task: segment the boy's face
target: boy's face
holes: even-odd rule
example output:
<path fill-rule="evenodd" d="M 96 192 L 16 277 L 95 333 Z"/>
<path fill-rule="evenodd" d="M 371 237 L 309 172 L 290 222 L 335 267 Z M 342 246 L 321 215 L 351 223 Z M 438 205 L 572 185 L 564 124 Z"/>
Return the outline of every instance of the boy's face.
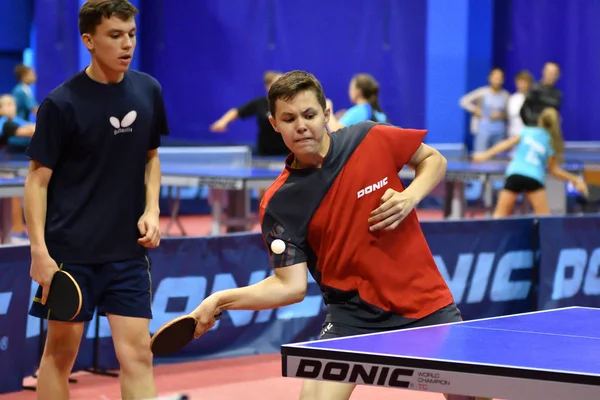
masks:
<path fill-rule="evenodd" d="M 82 37 L 83 42 L 94 58 L 102 65 L 115 72 L 123 73 L 127 71 L 130 65 L 136 46 L 136 23 L 133 17 L 127 20 L 123 20 L 115 16 L 108 19 L 104 18 L 101 24 L 96 27 L 95 33 L 91 34 L 84 34 Z"/>
<path fill-rule="evenodd" d="M 16 104 L 14 100 L 11 96 L 3 96 L 1 97 L 0 98 L 0 116 L 11 118 L 15 118 L 16 116 Z"/>
<path fill-rule="evenodd" d="M 323 110 L 313 90 L 306 90 L 297 94 L 293 99 L 286 101 L 279 99 L 276 101 L 275 116 L 270 116 L 269 119 L 275 131 L 279 132 L 282 136 L 284 142 L 289 149 L 298 156 L 302 156 L 319 153 L 321 150 L 325 133 L 325 127 L 329 119 L 330 109 Z"/>

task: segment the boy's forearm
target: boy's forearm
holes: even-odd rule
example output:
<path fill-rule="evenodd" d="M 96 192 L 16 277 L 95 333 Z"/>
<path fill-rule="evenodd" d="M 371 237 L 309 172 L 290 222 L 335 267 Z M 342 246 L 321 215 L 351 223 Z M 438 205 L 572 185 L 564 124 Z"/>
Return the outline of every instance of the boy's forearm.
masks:
<path fill-rule="evenodd" d="M 37 252 L 44 253 L 48 251 L 45 241 L 45 228 L 47 208 L 47 188 L 29 180 L 29 177 L 25 182 L 24 203 L 24 214 L 29 237 L 31 246 L 31 252 Z"/>
<path fill-rule="evenodd" d="M 146 166 L 146 191 L 145 196 L 146 200 L 146 204 L 145 208 L 146 212 L 159 212 L 159 200 L 161 185 L 161 172 L 158 154 L 156 154 L 148 159 Z"/>
<path fill-rule="evenodd" d="M 286 284 L 275 275 L 273 275 L 255 284 L 244 287 L 224 290 L 211 295 L 217 303 L 217 307 L 222 311 L 227 310 L 264 310 L 277 308 L 295 303 L 301 301 L 304 297 L 306 289 L 302 290 L 290 285 Z"/>
<path fill-rule="evenodd" d="M 415 178 L 406 189 L 405 193 L 413 195 L 417 200 L 418 203 L 429 194 L 441 181 L 445 175 L 446 171 L 447 161 L 443 156 L 436 154 L 437 155 L 432 155 L 423 160 L 415 169 Z"/>

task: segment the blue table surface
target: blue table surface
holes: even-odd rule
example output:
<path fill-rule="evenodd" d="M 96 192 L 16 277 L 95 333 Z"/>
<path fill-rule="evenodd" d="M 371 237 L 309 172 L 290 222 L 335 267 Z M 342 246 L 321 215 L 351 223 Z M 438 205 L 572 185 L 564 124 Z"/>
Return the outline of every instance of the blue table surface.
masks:
<path fill-rule="evenodd" d="M 597 152 L 572 152 L 566 151 L 564 156 L 567 163 L 600 163 L 600 147 Z M 251 160 L 262 162 L 282 163 L 285 161 L 285 157 L 279 156 L 254 156 Z M 448 158 L 448 161 L 456 161 L 457 156 L 453 157 L 452 153 L 442 151 L 441 153 Z M 507 162 L 507 158 L 499 156 L 495 161 Z M 464 161 L 468 163 L 467 159 Z M 491 160 L 492 162 L 495 160 Z"/>
<path fill-rule="evenodd" d="M 235 178 L 238 179 L 275 179 L 280 175 L 281 171 L 269 169 L 257 168 L 214 168 L 198 166 L 198 167 L 188 164 L 176 164 L 166 163 L 161 165 L 162 175 L 174 175 L 196 177 L 196 176 L 207 177 Z"/>
<path fill-rule="evenodd" d="M 177 163 L 163 162 L 161 166 L 163 174 L 172 175 L 220 177 L 259 179 L 264 178 L 276 178 L 281 171 L 267 168 L 226 168 L 228 167 L 218 168 L 206 167 L 201 164 L 196 165 L 188 163 Z M 506 169 L 506 162 L 498 161 L 493 161 L 481 163 L 474 163 L 469 161 L 449 160 L 447 166 L 447 172 L 487 173 L 496 174 L 503 174 Z M 28 168 L 29 161 L 7 161 L 5 162 L 0 162 L 0 167 L 13 169 Z M 570 162 L 562 167 L 575 170 L 581 168 L 581 163 L 575 162 Z M 267 157 L 257 159 L 257 161 L 263 160 Z"/>
<path fill-rule="evenodd" d="M 0 178 L 0 186 L 7 186 L 24 185 L 25 181 L 25 178 Z"/>
<path fill-rule="evenodd" d="M 163 175 L 170 175 L 197 176 L 211 176 L 241 178 L 275 178 L 281 174 L 279 170 L 264 168 L 210 168 L 188 164 L 179 164 L 165 163 L 161 165 Z M 506 169 L 506 164 L 499 162 L 473 163 L 468 161 L 449 161 L 447 165 L 447 172 L 454 172 L 481 173 L 503 174 Z M 564 168 L 577 168 L 581 165 L 568 165 Z"/>
<path fill-rule="evenodd" d="M 570 308 L 543 312 L 416 329 L 353 337 L 294 344 L 287 346 L 350 353 L 363 353 L 396 357 L 436 360 L 470 364 L 480 364 L 568 372 L 591 375 L 600 375 L 600 309 L 580 308 Z"/>
<path fill-rule="evenodd" d="M 0 161 L 0 166 L 4 166 L 12 168 L 16 168 L 27 167 L 29 166 L 29 161 Z"/>

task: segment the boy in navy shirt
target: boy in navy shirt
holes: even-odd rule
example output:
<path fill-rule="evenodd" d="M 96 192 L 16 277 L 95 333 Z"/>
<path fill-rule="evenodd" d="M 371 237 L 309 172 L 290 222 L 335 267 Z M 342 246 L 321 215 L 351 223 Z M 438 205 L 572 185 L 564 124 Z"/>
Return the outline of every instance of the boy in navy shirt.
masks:
<path fill-rule="evenodd" d="M 32 159 L 25 189 L 25 212 L 31 243 L 31 277 L 40 285 L 30 311 L 31 315 L 48 319 L 48 334 L 40 366 L 37 390 L 38 399 L 68 400 L 68 378 L 77 355 L 85 321 L 91 320 L 95 309 L 109 320 L 117 358 L 120 364 L 121 395 L 124 400 L 156 397 L 149 343 L 149 321 L 152 317 L 150 263 L 145 249 L 156 247 L 160 241 L 158 204 L 161 178 L 157 148 L 168 129 L 160 84 L 149 75 L 129 69 L 136 44 L 136 8 L 126 0 L 87 0 L 79 12 L 79 27 L 83 42 L 92 55 L 91 64 L 51 92 L 41 104 L 37 114 L 37 127 L 26 154 Z M 59 268 L 70 272 L 81 287 L 83 298 L 82 312 L 72 321 L 59 321 L 45 305 L 52 276 Z"/>

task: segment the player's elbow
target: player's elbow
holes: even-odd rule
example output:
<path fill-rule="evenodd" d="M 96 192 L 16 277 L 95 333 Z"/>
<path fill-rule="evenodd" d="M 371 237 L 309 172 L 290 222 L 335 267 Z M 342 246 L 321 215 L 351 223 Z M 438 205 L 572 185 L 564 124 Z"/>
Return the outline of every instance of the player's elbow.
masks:
<path fill-rule="evenodd" d="M 33 186 L 43 188 L 47 188 L 49 184 L 52 175 L 52 171 L 48 168 L 42 166 L 39 162 L 31 160 L 25 183 L 25 187 L 29 187 Z"/>
<path fill-rule="evenodd" d="M 432 171 L 436 171 L 438 176 L 442 177 L 446 174 L 447 164 L 447 160 L 439 151 L 435 149 L 431 149 L 431 152 L 426 159 L 428 167 L 430 167 Z"/>
<path fill-rule="evenodd" d="M 308 283 L 308 279 L 306 267 L 306 263 L 299 263 L 294 265 L 282 268 L 275 269 L 274 282 L 277 282 L 278 293 L 282 303 L 286 305 L 297 303 L 302 301 L 306 295 Z"/>
<path fill-rule="evenodd" d="M 286 298 L 286 302 L 288 305 L 298 303 L 304 300 L 307 290 L 307 285 L 295 284 L 292 285 L 288 285 L 287 289 Z"/>
<path fill-rule="evenodd" d="M 437 162 L 438 162 L 441 175 L 445 175 L 446 174 L 447 166 L 447 161 L 446 157 L 442 155 L 439 151 L 436 150 L 437 154 L 435 157 L 437 158 Z"/>

